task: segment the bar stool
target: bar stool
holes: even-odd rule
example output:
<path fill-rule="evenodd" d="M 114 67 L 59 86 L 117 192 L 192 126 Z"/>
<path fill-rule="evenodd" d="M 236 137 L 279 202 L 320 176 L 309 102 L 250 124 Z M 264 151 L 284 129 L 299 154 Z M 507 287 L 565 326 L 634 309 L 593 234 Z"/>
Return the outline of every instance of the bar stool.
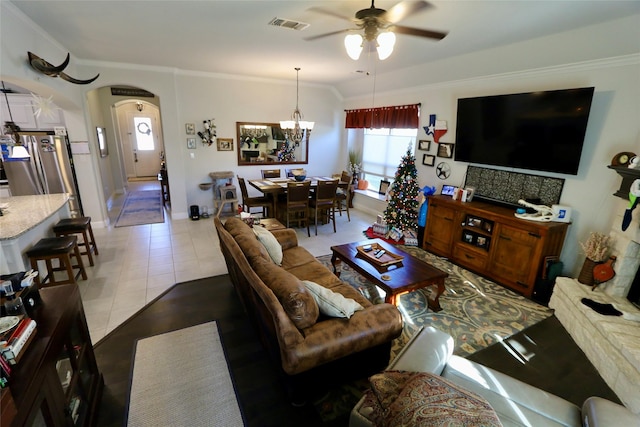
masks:
<path fill-rule="evenodd" d="M 39 289 L 47 283 L 52 286 L 71 283 L 76 284 L 79 276 L 86 280 L 87 276 L 85 271 L 77 241 L 77 236 L 65 236 L 61 237 L 49 237 L 41 239 L 30 249 L 26 253 L 30 260 L 31 268 L 38 271 L 38 261 L 44 261 L 47 269 L 47 274 L 44 279 L 40 282 L 40 275 L 35 276 L 35 282 Z M 55 281 L 54 271 L 66 271 L 69 279 L 61 281 Z M 59 267 L 54 268 L 51 261 L 55 259 L 59 260 Z M 76 258 L 77 264 L 73 265 L 71 261 L 72 256 Z M 80 269 L 74 276 L 73 268 Z"/>
<path fill-rule="evenodd" d="M 94 266 L 94 262 L 92 252 L 99 256 L 98 248 L 96 244 L 91 225 L 91 217 L 80 217 L 78 218 L 68 218 L 60 220 L 53 228 L 53 231 L 57 237 L 78 234 L 82 234 L 83 240 L 82 242 L 78 241 L 78 246 L 86 250 L 80 254 L 88 256 L 90 266 Z"/>

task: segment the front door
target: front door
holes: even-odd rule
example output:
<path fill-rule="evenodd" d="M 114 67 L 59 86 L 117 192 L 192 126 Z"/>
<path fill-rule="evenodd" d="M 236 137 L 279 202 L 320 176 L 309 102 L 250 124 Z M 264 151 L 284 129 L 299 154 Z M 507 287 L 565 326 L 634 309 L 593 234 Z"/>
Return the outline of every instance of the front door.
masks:
<path fill-rule="evenodd" d="M 151 114 L 145 114 L 145 112 L 131 111 L 127 113 L 127 122 L 130 129 L 128 133 L 132 136 L 131 141 L 131 147 L 133 154 L 134 169 L 136 177 L 145 177 L 156 176 L 160 170 L 161 158 L 163 148 L 157 115 L 152 112 Z"/>

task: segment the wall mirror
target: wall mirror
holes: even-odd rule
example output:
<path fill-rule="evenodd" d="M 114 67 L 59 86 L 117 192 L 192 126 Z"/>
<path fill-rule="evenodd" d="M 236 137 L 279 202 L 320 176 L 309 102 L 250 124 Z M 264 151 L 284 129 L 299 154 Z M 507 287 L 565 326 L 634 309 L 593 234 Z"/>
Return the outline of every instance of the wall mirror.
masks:
<path fill-rule="evenodd" d="M 237 132 L 237 147 L 238 165 L 277 164 L 308 164 L 308 144 L 305 137 L 297 147 L 291 142 L 288 152 L 283 152 L 282 149 L 285 142 L 284 134 L 278 123 L 236 122 Z"/>

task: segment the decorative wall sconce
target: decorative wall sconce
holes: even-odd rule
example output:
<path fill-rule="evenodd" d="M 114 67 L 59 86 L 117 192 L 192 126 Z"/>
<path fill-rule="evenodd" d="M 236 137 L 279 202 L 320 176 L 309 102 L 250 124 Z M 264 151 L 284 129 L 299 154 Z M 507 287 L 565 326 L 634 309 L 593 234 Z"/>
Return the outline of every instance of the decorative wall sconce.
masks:
<path fill-rule="evenodd" d="M 203 120 L 204 131 L 202 132 L 199 131 L 197 134 L 202 140 L 203 145 L 207 145 L 210 146 L 216 143 L 216 139 L 217 135 L 216 126 L 213 121 L 214 119 L 209 120 Z"/>

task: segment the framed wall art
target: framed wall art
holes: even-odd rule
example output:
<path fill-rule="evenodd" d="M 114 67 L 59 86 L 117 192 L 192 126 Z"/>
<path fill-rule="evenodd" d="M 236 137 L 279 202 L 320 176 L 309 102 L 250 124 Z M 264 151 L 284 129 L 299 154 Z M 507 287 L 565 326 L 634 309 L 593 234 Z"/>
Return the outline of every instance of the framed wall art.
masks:
<path fill-rule="evenodd" d="M 196 138 L 187 138 L 187 148 L 190 149 L 196 149 Z"/>
<path fill-rule="evenodd" d="M 437 156 L 439 157 L 448 158 L 452 158 L 453 156 L 454 144 L 450 143 L 439 143 L 438 146 Z"/>
<path fill-rule="evenodd" d="M 193 123 L 186 123 L 185 126 L 185 130 L 187 135 L 195 135 L 195 124 Z"/>
<path fill-rule="evenodd" d="M 217 150 L 220 151 L 232 151 L 234 150 L 233 145 L 233 138 L 217 138 Z"/>
<path fill-rule="evenodd" d="M 431 141 L 427 140 L 419 140 L 418 147 L 419 150 L 425 151 L 429 151 L 430 147 Z"/>
<path fill-rule="evenodd" d="M 432 155 L 425 154 L 423 155 L 422 164 L 424 165 L 433 167 L 435 163 L 436 156 Z"/>

